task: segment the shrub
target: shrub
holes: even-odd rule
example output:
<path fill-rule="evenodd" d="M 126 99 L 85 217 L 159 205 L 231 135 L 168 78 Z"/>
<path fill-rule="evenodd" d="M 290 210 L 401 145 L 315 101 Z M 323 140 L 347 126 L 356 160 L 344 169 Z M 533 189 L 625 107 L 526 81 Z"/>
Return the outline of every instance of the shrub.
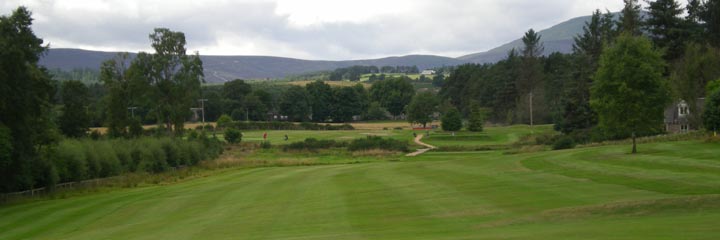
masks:
<path fill-rule="evenodd" d="M 238 130 L 233 128 L 229 128 L 225 130 L 224 134 L 224 138 L 228 143 L 235 144 L 241 142 L 242 138 L 242 133 Z"/>
<path fill-rule="evenodd" d="M 338 146 L 340 145 L 334 140 L 318 140 L 314 138 L 308 138 L 301 142 L 295 142 L 287 145 L 282 149 L 286 151 L 289 150 L 303 150 L 316 151 L 320 149 L 326 149 Z"/>
<path fill-rule="evenodd" d="M 380 149 L 384 150 L 395 151 L 408 152 L 409 150 L 408 143 L 406 142 L 387 138 L 387 139 L 376 136 L 369 136 L 366 138 L 356 139 L 351 142 L 348 146 L 348 151 L 362 151 L 376 149 Z"/>
<path fill-rule="evenodd" d="M 260 145 L 262 149 L 268 149 L 272 148 L 272 144 L 268 141 L 263 141 Z"/>
<path fill-rule="evenodd" d="M 232 125 L 233 121 L 231 117 L 225 114 L 222 114 L 218 119 L 216 123 L 218 129 L 224 129 L 229 127 Z"/>
<path fill-rule="evenodd" d="M 89 135 L 91 139 L 95 140 L 99 140 L 102 136 L 102 134 L 97 130 L 92 130 Z"/>
<path fill-rule="evenodd" d="M 575 147 L 575 143 L 573 139 L 571 137 L 567 136 L 562 136 L 554 142 L 553 147 L 554 150 L 569 149 L 570 149 Z"/>

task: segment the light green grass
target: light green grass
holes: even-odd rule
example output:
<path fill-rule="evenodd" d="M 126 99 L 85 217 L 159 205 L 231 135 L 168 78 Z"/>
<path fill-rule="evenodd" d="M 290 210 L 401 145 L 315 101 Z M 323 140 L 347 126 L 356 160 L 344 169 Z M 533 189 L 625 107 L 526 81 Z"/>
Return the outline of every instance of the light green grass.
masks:
<path fill-rule="evenodd" d="M 460 153 L 431 152 L 414 158 L 403 158 L 397 162 L 382 161 L 364 164 L 348 164 L 295 167 L 274 167 L 234 170 L 176 184 L 119 190 L 64 199 L 48 200 L 0 207 L 0 239 L 719 239 L 720 214 L 720 144 L 696 142 L 640 144 L 640 155 L 628 155 L 629 147 L 624 145 L 524 154 L 506 155 L 495 151 Z"/>

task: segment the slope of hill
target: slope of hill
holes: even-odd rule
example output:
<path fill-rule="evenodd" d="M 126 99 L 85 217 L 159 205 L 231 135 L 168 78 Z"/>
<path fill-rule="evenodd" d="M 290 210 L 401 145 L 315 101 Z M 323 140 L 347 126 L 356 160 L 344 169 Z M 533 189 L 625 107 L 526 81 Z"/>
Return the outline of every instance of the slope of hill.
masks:
<path fill-rule="evenodd" d="M 592 16 L 584 16 L 571 19 L 539 32 L 542 37 L 541 40 L 545 48 L 544 54 L 548 55 L 554 52 L 568 53 L 572 51 L 573 38 L 582 32 L 582 29 L 586 21 L 590 20 Z M 509 51 L 514 48 L 517 49 L 523 49 L 523 44 L 520 38 L 511 42 L 485 52 L 475 53 L 459 57 L 457 58 L 460 60 L 477 63 L 489 63 L 498 61 L 504 59 Z"/>
<path fill-rule="evenodd" d="M 337 61 L 323 61 L 264 56 L 201 56 L 205 69 L 205 77 L 208 82 L 223 82 L 238 78 L 249 79 L 281 78 L 289 75 L 328 70 L 355 65 L 398 66 L 417 66 L 421 69 L 462 64 L 465 61 L 447 57 L 427 55 L 410 55 L 406 56 L 381 58 L 380 59 Z M 46 55 L 41 60 L 40 64 L 52 69 L 57 68 L 68 70 L 79 68 L 85 68 L 98 69 L 103 61 L 113 58 L 117 53 L 92 51 L 77 49 L 50 49 Z"/>

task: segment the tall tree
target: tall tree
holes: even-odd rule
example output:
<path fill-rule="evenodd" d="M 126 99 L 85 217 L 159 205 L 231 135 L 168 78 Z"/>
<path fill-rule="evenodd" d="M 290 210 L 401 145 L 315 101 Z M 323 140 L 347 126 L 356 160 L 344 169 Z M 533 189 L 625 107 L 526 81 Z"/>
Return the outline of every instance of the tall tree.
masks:
<path fill-rule="evenodd" d="M 308 120 L 308 116 L 310 112 L 309 99 L 308 93 L 305 88 L 298 86 L 292 86 L 285 91 L 281 98 L 280 103 L 280 113 L 284 115 L 288 116 L 291 121 L 304 121 Z"/>
<path fill-rule="evenodd" d="M 534 113 L 539 105 L 537 99 L 543 99 L 543 93 L 542 89 L 543 83 L 543 75 L 542 66 L 540 60 L 544 50 L 544 47 L 541 41 L 541 36 L 532 29 L 531 29 L 527 32 L 526 32 L 522 39 L 524 46 L 522 53 L 522 59 L 523 65 L 518 83 L 517 82 L 518 91 L 523 97 L 519 106 L 525 105 L 525 100 L 527 100 L 527 115 L 529 119 L 529 124 L 533 126 L 534 120 Z"/>
<path fill-rule="evenodd" d="M 65 136 L 72 137 L 82 137 L 86 135 L 88 130 L 89 130 L 90 120 L 87 107 L 88 107 L 89 93 L 88 89 L 82 82 L 74 80 L 62 82 L 61 95 L 63 106 L 63 112 L 59 119 L 59 126 L 61 131 Z"/>
<path fill-rule="evenodd" d="M 720 88 L 710 93 L 705 104 L 705 108 L 703 116 L 704 124 L 706 129 L 713 131 L 714 135 L 717 135 L 717 133 L 720 129 Z"/>
<path fill-rule="evenodd" d="M 52 97 L 55 92 L 51 83 L 50 77 L 46 71 L 38 65 L 38 61 L 47 48 L 43 44 L 43 40 L 35 36 L 31 26 L 33 21 L 30 11 L 23 7 L 19 7 L 8 16 L 0 16 L 0 133 L 0 142 L 10 142 L 13 146 L 4 148 L 12 151 L 2 153 L 0 157 L 0 192 L 6 192 L 30 188 L 36 186 L 45 186 L 53 184 L 53 180 L 57 180 L 57 173 L 53 179 L 51 170 L 41 156 L 46 146 L 56 141 L 55 127 L 50 118 Z"/>
<path fill-rule="evenodd" d="M 702 42 L 703 28 L 701 22 L 703 11 L 703 0 L 689 0 L 687 4 L 685 9 L 687 13 L 684 24 L 689 36 L 688 37 L 689 40 L 695 42 Z"/>
<path fill-rule="evenodd" d="M 152 46 L 155 51 L 151 59 L 151 71 L 148 79 L 152 87 L 153 99 L 156 104 L 155 112 L 158 121 L 164 123 L 169 133 L 173 134 L 173 129 L 177 132 L 183 131 L 186 118 L 190 115 L 190 107 L 194 105 L 199 95 L 200 85 L 204 80 L 202 61 L 201 61 L 198 52 L 194 55 L 187 55 L 185 46 L 186 42 L 184 33 L 172 31 L 166 28 L 157 28 L 148 36 L 152 42 Z"/>
<path fill-rule="evenodd" d="M 600 10 L 596 10 L 591 18 L 591 21 L 587 22 L 583 28 L 583 33 L 574 38 L 573 53 L 571 57 L 571 65 L 569 68 L 574 70 L 571 74 L 570 80 L 565 83 L 564 88 L 565 91 L 563 101 L 562 113 L 559 119 L 555 123 L 555 128 L 563 133 L 567 134 L 589 128 L 595 125 L 597 121 L 596 113 L 590 108 L 590 88 L 592 81 L 592 77 L 597 70 L 599 59 L 606 46 L 614 39 L 615 31 L 613 19 L 611 13 L 601 14 Z"/>
<path fill-rule="evenodd" d="M 252 88 L 250 84 L 245 83 L 245 81 L 240 79 L 235 79 L 235 80 L 223 83 L 222 91 L 224 99 L 224 103 L 226 111 L 231 112 L 237 110 L 243 112 L 247 111 L 244 101 L 247 95 L 248 95 L 252 92 Z"/>
<path fill-rule="evenodd" d="M 641 13 L 641 9 L 640 5 L 637 0 L 623 0 L 625 5 L 621 12 L 617 26 L 619 32 L 624 33 L 630 34 L 634 36 L 642 35 L 642 30 L 643 21 Z"/>
<path fill-rule="evenodd" d="M 591 105 L 598 114 L 599 118 L 599 125 L 610 137 L 626 137 L 629 132 L 633 142 L 632 152 L 637 153 L 635 137 L 639 134 L 644 135 L 662 131 L 663 113 L 670 100 L 669 90 L 667 82 L 663 77 L 664 68 L 665 64 L 660 53 L 654 50 L 650 41 L 643 37 L 635 37 L 625 33 L 617 39 L 616 43 L 602 54 L 599 68 L 595 76 L 595 80 L 592 88 Z"/>
<path fill-rule="evenodd" d="M 353 116 L 359 115 L 364 112 L 362 96 L 354 87 L 339 87 L 334 89 L 333 90 L 334 98 L 335 100 L 333 118 L 334 122 L 349 122 L 353 120 Z"/>
<path fill-rule="evenodd" d="M 309 99 L 309 103 L 311 108 L 312 120 L 318 122 L 323 122 L 329 119 L 333 114 L 334 109 L 337 107 L 332 105 L 335 101 L 333 93 L 333 90 L 330 85 L 322 81 L 317 81 L 307 84 L 305 87 L 308 93 Z"/>
<path fill-rule="evenodd" d="M 126 64 L 129 57 L 127 53 L 121 53 L 115 57 L 102 63 L 100 79 L 104 84 L 107 94 L 105 95 L 107 123 L 108 135 L 112 137 L 120 137 L 127 135 L 127 128 L 130 123 L 129 112 L 131 97 L 130 80 L 127 74 L 127 69 Z M 139 57 L 144 59 L 144 56 Z"/>
<path fill-rule="evenodd" d="M 436 112 L 439 104 L 439 100 L 433 93 L 429 92 L 420 92 L 413 97 L 410 103 L 407 108 L 408 117 L 407 118 L 408 122 L 413 123 L 422 124 L 424 129 L 428 123 L 432 121 L 432 114 Z"/>
<path fill-rule="evenodd" d="M 720 48 L 720 0 L 708 0 L 704 3 L 700 17 L 700 18 L 705 25 L 706 33 L 708 42 L 715 47 Z"/>
<path fill-rule="evenodd" d="M 675 60 L 681 56 L 689 33 L 686 28 L 684 21 L 681 16 L 685 11 L 676 0 L 657 0 L 655 1 L 650 1 L 647 8 L 649 15 L 645 23 L 645 27 L 650 34 L 650 36 L 655 46 L 665 50 L 665 60 L 670 61 Z"/>
<path fill-rule="evenodd" d="M 373 83 L 370 89 L 370 97 L 372 101 L 376 101 L 380 103 L 382 107 L 386 108 L 393 116 L 398 116 L 404 113 L 405 107 L 408 105 L 415 93 L 415 90 L 410 82 L 411 80 L 406 77 L 397 77 Z"/>

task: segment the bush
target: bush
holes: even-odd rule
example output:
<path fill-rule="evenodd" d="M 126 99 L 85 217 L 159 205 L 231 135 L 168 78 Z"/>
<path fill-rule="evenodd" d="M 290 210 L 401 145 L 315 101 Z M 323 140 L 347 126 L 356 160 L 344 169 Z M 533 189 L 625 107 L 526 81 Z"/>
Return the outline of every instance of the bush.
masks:
<path fill-rule="evenodd" d="M 556 150 L 567 149 L 571 149 L 575 147 L 575 143 L 573 139 L 571 137 L 567 136 L 562 136 L 553 143 L 553 149 Z"/>
<path fill-rule="evenodd" d="M 341 146 L 336 141 L 332 140 L 318 140 L 314 138 L 308 138 L 301 142 L 296 142 L 286 145 L 283 149 L 284 151 L 293 150 L 303 150 L 316 151 L 320 149 L 326 149 L 334 147 Z"/>
<path fill-rule="evenodd" d="M 231 117 L 225 114 L 222 114 L 218 119 L 216 123 L 216 125 L 218 129 L 224 129 L 229 127 L 232 125 L 233 121 Z"/>
<path fill-rule="evenodd" d="M 272 148 L 272 144 L 268 141 L 263 141 L 260 145 L 262 149 L 268 149 Z"/>
<path fill-rule="evenodd" d="M 393 151 L 409 152 L 408 142 L 406 142 L 388 138 L 387 139 L 376 136 L 369 136 L 366 138 L 356 139 L 351 142 L 348 146 L 348 151 L 362 151 L 366 150 L 379 149 Z"/>
<path fill-rule="evenodd" d="M 225 130 L 224 134 L 224 138 L 228 143 L 235 144 L 241 142 L 242 138 L 242 133 L 238 130 L 233 128 L 229 128 Z"/>

